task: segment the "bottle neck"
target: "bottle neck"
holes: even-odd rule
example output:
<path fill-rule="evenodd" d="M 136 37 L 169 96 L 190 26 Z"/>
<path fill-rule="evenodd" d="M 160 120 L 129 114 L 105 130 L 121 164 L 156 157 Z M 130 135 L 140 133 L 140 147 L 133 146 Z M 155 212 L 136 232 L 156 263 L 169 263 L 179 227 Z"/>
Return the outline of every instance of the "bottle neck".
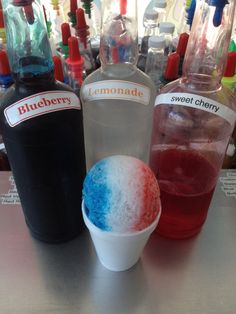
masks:
<path fill-rule="evenodd" d="M 224 67 L 226 61 L 228 48 L 234 15 L 235 1 L 229 1 L 230 3 L 225 5 L 222 14 L 222 18 L 219 18 L 218 25 L 214 25 L 215 15 L 218 9 L 215 4 L 211 5 L 212 1 L 198 0 L 197 5 L 190 35 L 183 65 L 183 81 L 191 87 L 197 84 L 202 90 L 206 90 L 210 88 L 214 90 L 219 88 L 221 79 L 223 75 Z"/>
<path fill-rule="evenodd" d="M 100 40 L 100 58 L 102 65 L 117 64 L 136 64 L 138 56 L 138 45 L 137 22 L 137 4 L 136 0 L 128 1 L 112 0 L 114 1 L 105 0 L 102 5 L 103 5 L 102 16 L 102 26 Z"/>
<path fill-rule="evenodd" d="M 39 0 L 29 1 L 18 1 L 4 0 L 2 4 L 3 4 L 7 37 L 7 48 L 9 61 L 15 80 L 26 81 L 46 76 L 53 71 L 53 65 L 52 54 L 47 34 L 47 31 L 42 7 Z"/>

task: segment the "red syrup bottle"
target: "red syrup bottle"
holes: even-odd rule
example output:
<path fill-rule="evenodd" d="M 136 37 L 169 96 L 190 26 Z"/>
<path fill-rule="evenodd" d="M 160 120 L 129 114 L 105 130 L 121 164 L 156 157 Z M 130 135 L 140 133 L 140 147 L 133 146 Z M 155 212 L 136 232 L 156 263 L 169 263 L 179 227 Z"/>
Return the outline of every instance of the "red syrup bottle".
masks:
<path fill-rule="evenodd" d="M 178 239 L 190 237 L 198 233 L 206 220 L 209 207 L 230 137 L 234 127 L 236 118 L 235 97 L 231 92 L 223 87 L 220 82 L 223 74 L 234 14 L 235 1 L 213 1 L 198 0 L 184 61 L 182 77 L 166 85 L 161 89 L 161 93 L 157 96 L 155 104 L 150 157 L 150 166 L 156 175 L 159 182 L 161 192 L 162 212 L 159 224 L 156 230 L 162 236 Z"/>
<path fill-rule="evenodd" d="M 67 241 L 78 235 L 83 226 L 81 211 L 81 199 L 82 183 L 86 172 L 84 148 L 82 112 L 79 98 L 74 93 L 72 89 L 54 79 L 53 62 L 45 25 L 42 8 L 39 1 L 21 1 L 3 0 L 3 6 L 6 26 L 9 60 L 15 83 L 5 94 L 1 99 L 0 110 L 0 128 L 3 138 L 21 202 L 26 222 L 33 237 L 45 242 L 56 243 Z"/>

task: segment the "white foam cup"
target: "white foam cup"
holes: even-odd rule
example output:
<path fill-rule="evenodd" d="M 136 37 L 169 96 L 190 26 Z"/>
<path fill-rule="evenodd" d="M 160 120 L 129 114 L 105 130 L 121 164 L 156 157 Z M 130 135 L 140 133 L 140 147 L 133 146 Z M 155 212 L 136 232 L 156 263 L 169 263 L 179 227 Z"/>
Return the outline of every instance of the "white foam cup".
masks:
<path fill-rule="evenodd" d="M 143 230 L 130 233 L 120 233 L 104 231 L 99 228 L 92 223 L 87 216 L 85 208 L 84 201 L 82 201 L 82 212 L 84 221 L 90 233 L 97 255 L 99 259 L 103 266 L 110 270 L 115 271 L 123 271 L 128 269 L 135 265 L 139 259 L 142 253 L 143 249 L 149 238 L 152 233 L 156 227 L 160 218 L 161 210 L 156 218 L 153 223 Z"/>

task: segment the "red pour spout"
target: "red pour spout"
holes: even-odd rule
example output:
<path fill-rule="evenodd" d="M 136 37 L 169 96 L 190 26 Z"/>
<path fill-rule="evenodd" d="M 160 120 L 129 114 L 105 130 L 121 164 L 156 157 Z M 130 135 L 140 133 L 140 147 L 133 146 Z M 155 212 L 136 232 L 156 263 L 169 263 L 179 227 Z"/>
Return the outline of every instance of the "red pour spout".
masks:
<path fill-rule="evenodd" d="M 166 67 L 165 70 L 164 75 L 163 75 L 166 80 L 174 80 L 178 78 L 178 71 L 179 67 L 180 57 L 178 53 L 174 52 L 174 53 L 169 54 L 167 61 Z"/>
<path fill-rule="evenodd" d="M 176 51 L 179 55 L 180 57 L 184 57 L 186 50 L 189 37 L 190 36 L 186 33 L 184 33 L 180 34 L 180 35 Z"/>
<path fill-rule="evenodd" d="M 4 24 L 3 12 L 1 8 L 0 11 L 0 28 L 4 28 L 5 27 Z"/>
<path fill-rule="evenodd" d="M 72 13 L 76 13 L 77 8 L 78 8 L 77 4 L 77 0 L 70 0 L 70 12 Z"/>
<path fill-rule="evenodd" d="M 8 59 L 6 52 L 4 50 L 0 50 L 0 75 L 9 75 L 11 72 Z"/>
<path fill-rule="evenodd" d="M 86 23 L 85 14 L 83 9 L 82 8 L 78 8 L 76 11 L 76 28 L 77 34 L 79 37 L 84 46 L 85 50 L 87 47 L 87 38 L 89 35 L 89 30 L 88 32 L 89 27 Z"/>
<path fill-rule="evenodd" d="M 53 56 L 54 68 L 54 78 L 59 81 L 64 82 L 64 76 L 63 72 L 62 63 L 60 57 L 56 56 Z"/>
<path fill-rule="evenodd" d="M 120 0 L 120 15 L 126 15 L 127 11 L 127 0 Z"/>
<path fill-rule="evenodd" d="M 78 40 L 77 38 L 72 36 L 68 39 L 69 51 L 69 56 L 70 62 L 76 62 L 81 59 L 81 56 L 79 48 Z"/>
<path fill-rule="evenodd" d="M 226 65 L 224 73 L 224 77 L 233 77 L 235 75 L 236 63 L 236 52 L 228 52 L 227 58 Z"/>
<path fill-rule="evenodd" d="M 71 34 L 70 27 L 68 23 L 62 23 L 61 26 L 62 37 L 62 41 L 63 45 L 68 45 L 68 40 L 71 36 Z"/>

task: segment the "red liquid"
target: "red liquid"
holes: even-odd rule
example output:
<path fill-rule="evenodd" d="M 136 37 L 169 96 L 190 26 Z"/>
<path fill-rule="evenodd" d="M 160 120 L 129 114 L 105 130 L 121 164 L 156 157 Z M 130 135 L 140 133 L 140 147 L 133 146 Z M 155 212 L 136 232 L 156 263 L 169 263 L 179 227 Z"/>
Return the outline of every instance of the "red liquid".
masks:
<path fill-rule="evenodd" d="M 161 194 L 162 210 L 161 218 L 156 231 L 161 235 L 168 237 L 177 239 L 189 237 L 199 232 L 207 216 L 208 209 L 210 204 L 216 183 L 218 174 L 217 170 L 210 163 L 205 157 L 194 151 L 190 151 L 174 149 L 170 149 L 163 151 L 152 152 L 150 165 L 158 180 Z"/>

